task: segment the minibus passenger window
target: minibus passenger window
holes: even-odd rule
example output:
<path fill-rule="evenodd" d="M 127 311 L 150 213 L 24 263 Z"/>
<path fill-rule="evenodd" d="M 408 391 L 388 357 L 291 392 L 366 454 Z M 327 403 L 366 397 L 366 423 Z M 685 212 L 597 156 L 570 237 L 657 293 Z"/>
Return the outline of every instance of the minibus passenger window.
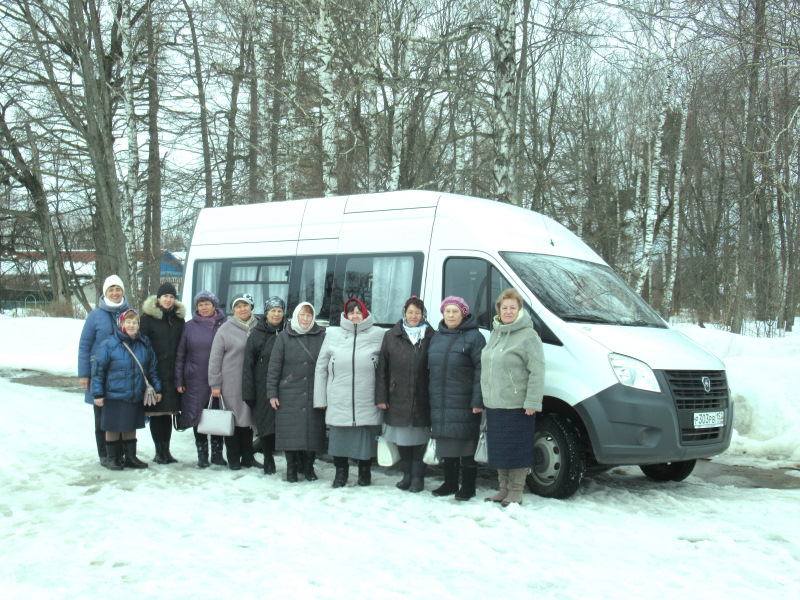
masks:
<path fill-rule="evenodd" d="M 314 308 L 317 320 L 324 322 L 330 320 L 330 292 L 334 274 L 329 269 L 329 258 L 312 258 L 304 259 L 301 274 L 300 293 L 299 302 L 309 302 Z"/>
<path fill-rule="evenodd" d="M 223 265 L 223 261 L 197 261 L 195 265 L 194 288 L 192 297 L 198 292 L 204 290 L 209 290 L 219 295 L 220 279 Z"/>

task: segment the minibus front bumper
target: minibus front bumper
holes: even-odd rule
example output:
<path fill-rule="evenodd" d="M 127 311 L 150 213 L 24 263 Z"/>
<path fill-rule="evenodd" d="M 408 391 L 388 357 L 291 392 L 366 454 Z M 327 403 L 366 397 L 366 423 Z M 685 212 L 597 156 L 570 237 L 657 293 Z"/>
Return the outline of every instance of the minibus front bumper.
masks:
<path fill-rule="evenodd" d="M 583 421 L 590 439 L 593 452 L 598 463 L 607 465 L 642 464 L 654 464 L 704 458 L 722 453 L 729 447 L 732 435 L 734 411 L 724 371 L 654 371 L 661 387 L 661 393 L 644 391 L 620 384 L 616 384 L 577 404 L 575 409 Z"/>

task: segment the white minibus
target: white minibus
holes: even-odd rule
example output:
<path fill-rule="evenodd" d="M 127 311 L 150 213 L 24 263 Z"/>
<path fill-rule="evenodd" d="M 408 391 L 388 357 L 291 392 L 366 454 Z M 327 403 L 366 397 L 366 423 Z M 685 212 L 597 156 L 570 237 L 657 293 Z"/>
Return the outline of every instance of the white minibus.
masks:
<path fill-rule="evenodd" d="M 465 298 L 486 336 L 491 328 L 495 300 L 501 291 L 512 286 L 520 292 L 544 344 L 546 363 L 544 406 L 537 418 L 534 458 L 527 484 L 533 492 L 546 497 L 566 498 L 578 491 L 582 477 L 619 465 L 638 465 L 650 479 L 679 482 L 691 473 L 697 459 L 722 453 L 730 444 L 734 412 L 722 361 L 670 326 L 577 236 L 553 220 L 538 213 L 487 200 L 431 191 L 392 192 L 204 209 L 198 215 L 185 267 L 182 297 L 189 300 L 201 289 L 215 292 L 230 315 L 229 301 L 242 292 L 253 294 L 258 312 L 267 298 L 275 294 L 287 299 L 289 314 L 301 300 L 314 304 L 320 324 L 337 326 L 345 299 L 355 296 L 365 301 L 378 325 L 389 327 L 399 320 L 404 301 L 414 293 L 425 301 L 431 326 L 438 326 L 440 301 L 451 294 Z"/>

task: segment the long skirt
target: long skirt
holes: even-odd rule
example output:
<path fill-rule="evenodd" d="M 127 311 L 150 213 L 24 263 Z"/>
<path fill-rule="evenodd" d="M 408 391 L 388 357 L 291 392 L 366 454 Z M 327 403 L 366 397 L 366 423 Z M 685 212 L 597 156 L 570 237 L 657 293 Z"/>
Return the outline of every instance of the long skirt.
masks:
<path fill-rule="evenodd" d="M 330 426 L 328 454 L 335 457 L 346 457 L 357 460 L 367 460 L 373 458 L 377 455 L 377 444 L 376 437 L 380 435 L 381 425 L 371 426 L 343 427 Z"/>
<path fill-rule="evenodd" d="M 116 400 L 105 398 L 101 418 L 101 427 L 103 431 L 128 432 L 144 428 L 145 424 L 145 414 L 143 402 L 134 403 L 130 403 L 120 400 Z"/>
<path fill-rule="evenodd" d="M 487 440 L 489 467 L 496 469 L 511 469 L 530 468 L 533 460 L 533 451 L 535 428 L 535 415 L 526 416 L 524 408 L 518 409 L 487 409 Z"/>
<path fill-rule="evenodd" d="M 430 437 L 430 429 L 427 427 L 400 427 L 387 425 L 384 432 L 383 437 L 387 441 L 396 443 L 399 446 L 417 446 L 427 444 Z"/>
<path fill-rule="evenodd" d="M 436 447 L 438 458 L 451 458 L 469 456 L 473 456 L 477 448 L 477 444 L 478 438 L 464 439 L 459 439 L 447 437 L 436 438 Z"/>

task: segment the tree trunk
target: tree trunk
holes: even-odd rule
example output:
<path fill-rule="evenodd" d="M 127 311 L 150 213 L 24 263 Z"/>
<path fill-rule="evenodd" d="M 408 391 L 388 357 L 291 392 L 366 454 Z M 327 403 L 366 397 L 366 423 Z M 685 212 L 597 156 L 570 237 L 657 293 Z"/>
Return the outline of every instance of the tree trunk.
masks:
<path fill-rule="evenodd" d="M 162 245 L 161 223 L 162 219 L 162 186 L 158 116 L 160 105 L 160 98 L 158 85 L 159 43 L 152 22 L 152 13 L 148 10 L 147 23 L 148 63 L 147 68 L 148 106 L 148 133 L 149 141 L 147 187 L 147 199 L 150 210 L 150 242 L 145 248 L 145 268 L 142 275 L 147 274 L 146 295 L 154 294 L 159 286 L 160 280 Z"/>
<path fill-rule="evenodd" d="M 516 63 L 515 43 L 516 39 L 516 0 L 499 0 L 497 9 L 498 13 L 498 23 L 492 43 L 492 56 L 494 75 L 493 109 L 492 114 L 494 154 L 493 174 L 496 199 L 502 203 L 518 204 L 518 200 L 515 196 L 515 157 L 516 143 L 515 129 Z"/>
<path fill-rule="evenodd" d="M 337 147 L 335 113 L 337 102 L 334 86 L 333 69 L 334 46 L 333 41 L 334 27 L 330 17 L 328 0 L 319 0 L 319 15 L 317 27 L 319 46 L 317 50 L 319 61 L 319 83 L 321 92 L 320 103 L 321 164 L 322 170 L 322 195 L 327 197 L 338 194 L 339 186 L 337 172 Z"/>

